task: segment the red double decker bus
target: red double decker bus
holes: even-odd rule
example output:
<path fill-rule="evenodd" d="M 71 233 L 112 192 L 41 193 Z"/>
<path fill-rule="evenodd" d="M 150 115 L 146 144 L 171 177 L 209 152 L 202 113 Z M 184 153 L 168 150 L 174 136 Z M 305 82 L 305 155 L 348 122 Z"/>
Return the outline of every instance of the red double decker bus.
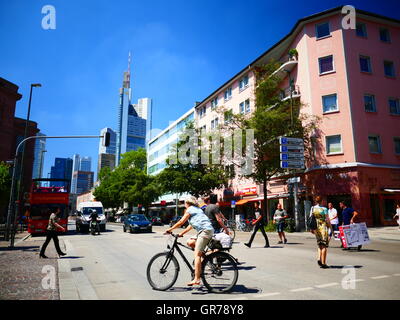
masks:
<path fill-rule="evenodd" d="M 50 215 L 56 208 L 60 208 L 61 212 L 58 217 L 60 218 L 59 224 L 65 228 L 65 232 L 67 231 L 68 223 L 69 201 L 69 192 L 70 180 L 66 179 L 46 179 L 33 179 L 31 191 L 29 197 L 29 206 L 26 213 L 27 219 L 28 232 L 32 234 L 38 234 L 46 232 L 47 227 Z M 47 182 L 49 186 L 43 186 Z"/>

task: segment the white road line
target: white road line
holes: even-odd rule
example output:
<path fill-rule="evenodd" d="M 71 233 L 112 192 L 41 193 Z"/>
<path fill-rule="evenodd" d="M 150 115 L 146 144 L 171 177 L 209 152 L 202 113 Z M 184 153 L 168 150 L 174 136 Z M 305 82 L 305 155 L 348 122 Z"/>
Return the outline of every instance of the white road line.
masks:
<path fill-rule="evenodd" d="M 292 292 L 296 292 L 307 291 L 315 289 L 312 287 L 305 287 L 307 288 L 302 288 L 289 290 Z"/>
<path fill-rule="evenodd" d="M 338 285 L 340 284 L 335 282 L 334 283 L 330 283 L 318 285 L 315 285 L 315 287 L 320 288 L 324 288 Z"/>
<path fill-rule="evenodd" d="M 400 276 L 400 274 L 396 273 L 397 274 L 393 274 L 393 276 Z"/>
<path fill-rule="evenodd" d="M 363 279 L 357 279 L 353 280 L 349 280 L 346 282 L 361 282 L 366 280 Z"/>
<path fill-rule="evenodd" d="M 371 277 L 371 279 L 378 279 L 389 278 L 389 276 L 387 275 L 381 275 L 383 276 L 379 276 Z"/>
<path fill-rule="evenodd" d="M 256 298 L 259 298 L 273 296 L 279 295 L 282 293 L 278 292 L 274 292 L 272 293 L 268 293 L 255 295 L 252 297 Z"/>

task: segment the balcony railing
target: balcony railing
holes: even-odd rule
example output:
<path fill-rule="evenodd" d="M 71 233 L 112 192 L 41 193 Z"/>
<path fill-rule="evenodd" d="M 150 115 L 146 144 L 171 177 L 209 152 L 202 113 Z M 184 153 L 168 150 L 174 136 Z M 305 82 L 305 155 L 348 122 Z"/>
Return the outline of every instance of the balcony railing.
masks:
<path fill-rule="evenodd" d="M 283 61 L 282 65 L 274 72 L 273 72 L 271 76 L 277 76 L 282 79 L 286 77 L 288 73 L 290 73 L 298 63 L 297 58 L 294 56 L 290 57 L 289 56 L 288 60 Z"/>
<path fill-rule="evenodd" d="M 280 95 L 281 100 L 284 101 L 285 101 L 291 98 L 297 98 L 301 96 L 300 90 L 298 85 L 294 85 L 296 86 L 289 87 L 285 89 L 281 90 Z"/>

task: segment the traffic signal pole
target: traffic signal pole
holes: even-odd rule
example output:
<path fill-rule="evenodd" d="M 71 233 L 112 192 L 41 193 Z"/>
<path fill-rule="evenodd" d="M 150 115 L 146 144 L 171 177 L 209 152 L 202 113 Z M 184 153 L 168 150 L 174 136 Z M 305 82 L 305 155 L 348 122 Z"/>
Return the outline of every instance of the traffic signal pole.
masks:
<path fill-rule="evenodd" d="M 87 138 L 103 138 L 103 142 L 104 146 L 108 146 L 107 142 L 109 145 L 110 139 L 108 131 L 104 136 L 90 136 L 92 135 L 84 136 L 31 136 L 26 138 L 19 143 L 16 149 L 15 155 L 13 161 L 13 169 L 11 185 L 10 197 L 8 209 L 6 229 L 6 233 L 5 240 L 10 242 L 10 247 L 13 248 L 14 244 L 16 229 L 16 221 L 17 217 L 16 212 L 17 204 L 15 200 L 14 192 L 15 186 L 16 165 L 18 164 L 18 154 L 20 149 L 26 141 L 34 139 L 61 139 L 80 138 L 78 139 Z"/>

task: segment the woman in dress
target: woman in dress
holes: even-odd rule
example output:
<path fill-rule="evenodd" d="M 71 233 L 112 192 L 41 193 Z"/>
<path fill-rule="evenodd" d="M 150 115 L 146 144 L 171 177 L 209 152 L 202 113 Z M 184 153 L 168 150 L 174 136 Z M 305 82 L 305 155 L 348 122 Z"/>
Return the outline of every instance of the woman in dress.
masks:
<path fill-rule="evenodd" d="M 320 267 L 325 269 L 330 267 L 326 264 L 327 254 L 327 248 L 329 247 L 330 235 L 333 232 L 329 217 L 328 210 L 327 208 L 320 205 L 321 201 L 321 197 L 316 195 L 315 200 L 315 205 L 311 209 L 310 214 L 310 218 L 313 214 L 316 220 L 317 228 L 310 231 L 316 236 L 318 247 L 318 264 Z"/>

